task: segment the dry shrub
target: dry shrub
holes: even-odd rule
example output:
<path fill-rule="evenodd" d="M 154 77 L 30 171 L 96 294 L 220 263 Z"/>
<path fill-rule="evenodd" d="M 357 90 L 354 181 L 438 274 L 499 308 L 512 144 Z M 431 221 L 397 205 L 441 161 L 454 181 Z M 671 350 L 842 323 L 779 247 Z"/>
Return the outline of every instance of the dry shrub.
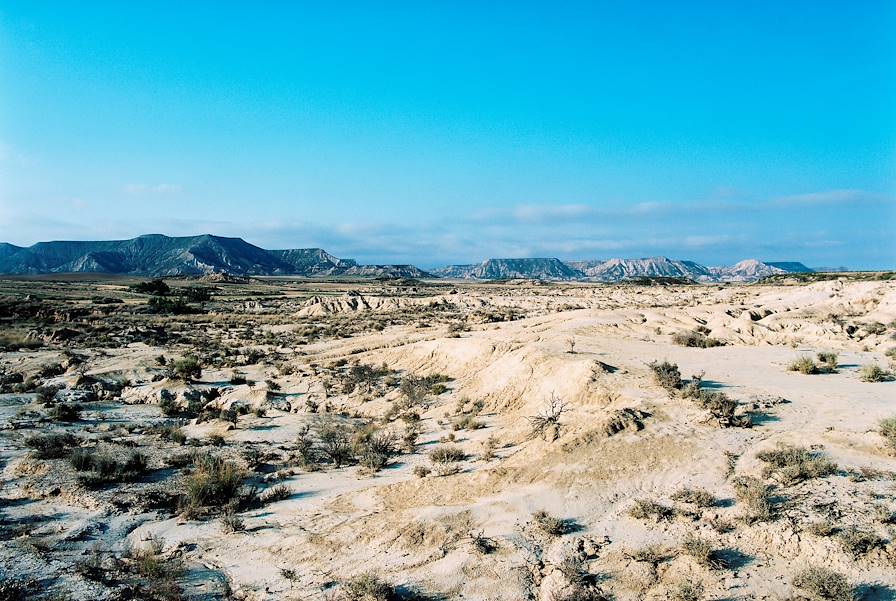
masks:
<path fill-rule="evenodd" d="M 341 588 L 342 598 L 346 601 L 393 601 L 398 599 L 394 588 L 372 573 L 366 573 L 352 578 L 345 582 Z"/>
<path fill-rule="evenodd" d="M 561 399 L 552 393 L 548 403 L 538 415 L 527 417 L 530 423 L 530 438 L 540 437 L 546 441 L 549 434 L 551 435 L 551 441 L 555 440 L 559 437 L 560 427 L 560 419 L 562 415 L 566 410 L 566 403 Z"/>
<path fill-rule="evenodd" d="M 689 331 L 687 332 L 680 332 L 673 335 L 672 340 L 675 344 L 688 347 L 705 348 L 711 348 L 725 345 L 725 342 L 707 336 L 703 333 L 698 331 Z"/>
<path fill-rule="evenodd" d="M 676 601 L 700 601 L 704 596 L 704 587 L 701 582 L 688 579 L 680 581 L 672 590 L 670 597 Z"/>
<path fill-rule="evenodd" d="M 757 453 L 757 458 L 768 464 L 764 470 L 766 477 L 775 475 L 785 484 L 794 484 L 806 480 L 828 476 L 837 472 L 837 465 L 828 459 L 821 453 L 809 450 L 803 447 L 798 447 L 787 445 L 780 445 L 775 449 Z"/>
<path fill-rule="evenodd" d="M 822 521 L 814 522 L 808 525 L 806 529 L 809 533 L 815 536 L 824 537 L 830 536 L 836 531 L 836 527 L 830 522 L 823 519 Z"/>
<path fill-rule="evenodd" d="M 288 499 L 292 494 L 292 489 L 287 485 L 281 484 L 264 491 L 259 499 L 263 504 L 267 504 L 282 501 Z"/>
<path fill-rule="evenodd" d="M 706 508 L 713 507 L 717 502 L 716 497 L 706 490 L 701 488 L 695 488 L 685 487 L 675 492 L 671 498 L 675 501 L 689 503 L 701 508 Z"/>
<path fill-rule="evenodd" d="M 532 513 L 532 523 L 543 533 L 549 536 L 554 537 L 561 536 L 567 532 L 568 528 L 568 524 L 566 520 L 553 516 L 542 510 Z"/>
<path fill-rule="evenodd" d="M 25 442 L 26 446 L 30 448 L 35 456 L 40 459 L 55 459 L 65 457 L 69 450 L 81 442 L 74 435 L 66 433 L 52 433 L 48 434 L 41 434 L 29 437 Z"/>
<path fill-rule="evenodd" d="M 671 363 L 667 361 L 660 363 L 654 361 L 647 366 L 652 370 L 655 382 L 669 392 L 673 392 L 682 388 L 683 384 L 680 371 L 677 364 Z"/>
<path fill-rule="evenodd" d="M 213 506 L 218 507 L 226 505 L 236 498 L 244 480 L 245 475 L 242 469 L 236 464 L 211 454 L 198 454 L 193 458 L 194 470 L 188 477 L 186 483 L 186 495 L 188 504 L 192 507 L 206 507 Z"/>
<path fill-rule="evenodd" d="M 879 425 L 879 432 L 891 448 L 896 449 L 896 417 L 890 417 L 892 418 L 887 418 L 881 421 Z"/>
<path fill-rule="evenodd" d="M 763 521 L 771 519 L 774 513 L 774 508 L 771 497 L 772 487 L 757 478 L 744 476 L 738 478 L 734 481 L 735 495 L 738 501 L 744 505 L 748 511 L 747 518 L 751 521 Z"/>
<path fill-rule="evenodd" d="M 655 521 L 666 521 L 670 520 L 674 517 L 675 513 L 674 509 L 649 499 L 637 499 L 628 512 L 630 516 L 639 519 L 652 519 Z"/>
<path fill-rule="evenodd" d="M 790 371 L 796 371 L 806 375 L 810 375 L 820 373 L 820 371 L 814 360 L 808 356 L 802 356 L 789 364 L 787 369 Z"/>
<path fill-rule="evenodd" d="M 854 601 L 856 597 L 853 588 L 843 575 L 825 567 L 813 566 L 802 570 L 796 574 L 793 580 L 793 585 L 809 593 L 814 599 L 836 601 Z"/>
<path fill-rule="evenodd" d="M 892 379 L 892 375 L 889 371 L 882 368 L 879 365 L 871 363 L 873 364 L 867 364 L 862 366 L 859 373 L 860 379 L 864 382 L 883 382 Z"/>
<path fill-rule="evenodd" d="M 843 549 L 848 553 L 857 558 L 866 554 L 876 548 L 883 545 L 883 541 L 876 535 L 870 532 L 864 531 L 855 527 L 851 527 L 844 530 L 837 535 L 838 541 Z"/>
<path fill-rule="evenodd" d="M 714 569 L 720 569 L 726 567 L 726 563 L 716 550 L 714 550 L 709 542 L 690 532 L 686 537 L 682 544 L 682 552 L 691 557 L 702 566 Z"/>

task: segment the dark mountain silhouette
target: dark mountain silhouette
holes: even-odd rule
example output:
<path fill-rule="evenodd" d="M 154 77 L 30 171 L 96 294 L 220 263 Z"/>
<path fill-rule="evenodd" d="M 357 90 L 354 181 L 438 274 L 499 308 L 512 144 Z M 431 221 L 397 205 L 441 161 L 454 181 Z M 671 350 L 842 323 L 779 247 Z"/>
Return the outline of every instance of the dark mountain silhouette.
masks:
<path fill-rule="evenodd" d="M 423 277 L 429 275 L 411 266 L 359 266 L 354 260 L 338 258 L 319 248 L 276 250 L 266 250 L 238 238 L 232 238 L 209 235 L 174 237 L 157 234 L 150 234 L 127 240 L 101 241 L 58 241 L 37 243 L 29 247 L 20 247 L 6 243 L 0 243 L 0 274 L 35 274 L 89 272 L 157 276 L 194 276 L 221 273 L 240 275 L 375 275 L 379 277 Z"/>

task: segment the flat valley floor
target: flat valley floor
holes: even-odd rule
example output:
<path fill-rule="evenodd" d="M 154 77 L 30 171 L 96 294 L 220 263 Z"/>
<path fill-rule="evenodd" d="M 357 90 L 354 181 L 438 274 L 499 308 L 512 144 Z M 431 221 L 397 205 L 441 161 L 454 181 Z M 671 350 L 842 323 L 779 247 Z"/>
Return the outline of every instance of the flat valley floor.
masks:
<path fill-rule="evenodd" d="M 156 298 L 129 288 L 138 280 L 81 278 L 0 280 L 0 461 L 0 599 L 350 599 L 591 600 L 895 599 L 896 590 L 896 420 L 896 384 L 890 376 L 896 343 L 896 282 L 842 279 L 809 283 L 693 286 L 427 282 L 331 282 L 272 278 L 240 283 L 167 280 L 171 293 Z"/>

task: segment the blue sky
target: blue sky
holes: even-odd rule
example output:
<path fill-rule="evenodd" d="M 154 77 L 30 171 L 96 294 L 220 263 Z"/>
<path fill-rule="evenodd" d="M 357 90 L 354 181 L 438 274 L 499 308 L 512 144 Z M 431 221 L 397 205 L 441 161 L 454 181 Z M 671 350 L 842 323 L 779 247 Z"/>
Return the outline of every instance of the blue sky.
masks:
<path fill-rule="evenodd" d="M 862 268 L 896 267 L 896 2 L 513 2 L 267 3 L 203 2 L 6 2 L 0 5 L 0 240 L 27 245 L 39 240 L 124 238 L 144 233 L 235 235 L 268 248 L 321 246 L 338 255 L 376 262 L 413 262 L 424 266 L 511 256 L 595 258 L 665 255 L 719 265 L 750 257 Z"/>

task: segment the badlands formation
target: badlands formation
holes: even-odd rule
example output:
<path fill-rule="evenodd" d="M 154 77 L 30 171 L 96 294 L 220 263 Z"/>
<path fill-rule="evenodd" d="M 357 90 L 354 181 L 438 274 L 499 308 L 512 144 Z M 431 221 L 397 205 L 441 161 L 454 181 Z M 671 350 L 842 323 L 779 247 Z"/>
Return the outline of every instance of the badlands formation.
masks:
<path fill-rule="evenodd" d="M 325 282 L 276 278 L 198 287 L 196 281 L 168 280 L 169 294 L 153 297 L 133 279 L 0 280 L 0 409 L 3 418 L 0 572 L 1 599 L 245 599 L 698 600 L 895 599 L 896 586 L 896 386 L 890 376 L 896 343 L 896 283 L 882 279 L 843 278 L 807 283 L 666 286 L 569 283 Z"/>

